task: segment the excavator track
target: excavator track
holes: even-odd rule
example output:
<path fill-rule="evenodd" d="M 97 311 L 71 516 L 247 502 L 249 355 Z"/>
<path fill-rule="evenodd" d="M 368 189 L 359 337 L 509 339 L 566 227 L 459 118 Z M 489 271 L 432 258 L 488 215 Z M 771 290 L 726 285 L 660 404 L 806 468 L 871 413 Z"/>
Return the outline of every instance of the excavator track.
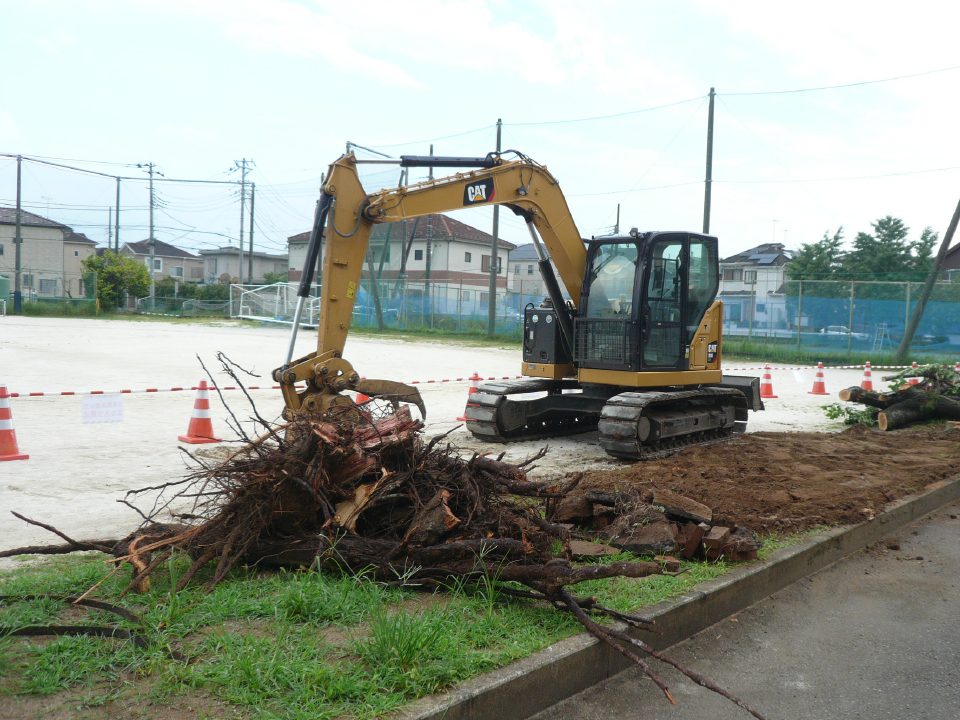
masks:
<path fill-rule="evenodd" d="M 745 430 L 747 411 L 746 399 L 741 391 L 729 388 L 706 387 L 692 390 L 674 391 L 627 392 L 612 397 L 603 408 L 598 425 L 599 442 L 609 455 L 624 459 L 643 460 L 668 456 L 687 446 L 711 444 L 728 440 Z"/>
<path fill-rule="evenodd" d="M 601 409 L 608 396 L 591 395 L 583 392 L 563 392 L 578 389 L 579 385 L 573 380 L 553 380 L 531 379 L 484 383 L 468 399 L 465 414 L 467 430 L 480 439 L 491 442 L 506 442 L 547 438 L 591 431 L 597 427 Z M 547 392 L 545 396 L 533 398 L 511 399 L 515 396 Z"/>

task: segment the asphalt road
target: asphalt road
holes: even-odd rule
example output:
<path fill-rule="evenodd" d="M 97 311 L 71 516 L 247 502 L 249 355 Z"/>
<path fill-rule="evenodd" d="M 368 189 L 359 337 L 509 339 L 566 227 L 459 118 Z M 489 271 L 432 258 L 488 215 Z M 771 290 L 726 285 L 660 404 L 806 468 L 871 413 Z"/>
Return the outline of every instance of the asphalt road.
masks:
<path fill-rule="evenodd" d="M 861 718 L 873 720 L 956 720 L 960 714 L 960 503 L 956 503 L 905 529 L 881 543 L 797 583 L 750 608 L 702 632 L 667 652 L 685 665 L 702 672 L 773 720 L 832 720 Z M 534 716 L 538 720 L 573 718 L 580 720 L 681 720 L 731 720 L 751 717 L 740 708 L 661 666 L 661 671 L 679 704 L 672 707 L 650 680 L 632 668 Z"/>

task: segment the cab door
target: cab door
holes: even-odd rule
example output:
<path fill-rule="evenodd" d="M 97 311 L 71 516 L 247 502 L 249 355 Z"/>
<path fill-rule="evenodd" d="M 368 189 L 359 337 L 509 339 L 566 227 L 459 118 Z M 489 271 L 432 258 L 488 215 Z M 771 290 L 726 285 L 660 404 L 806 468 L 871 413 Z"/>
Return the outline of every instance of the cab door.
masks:
<path fill-rule="evenodd" d="M 642 369 L 679 369 L 686 366 L 686 329 L 685 325 L 687 288 L 687 259 L 688 241 L 686 235 L 675 234 L 655 237 L 649 246 L 640 308 Z"/>

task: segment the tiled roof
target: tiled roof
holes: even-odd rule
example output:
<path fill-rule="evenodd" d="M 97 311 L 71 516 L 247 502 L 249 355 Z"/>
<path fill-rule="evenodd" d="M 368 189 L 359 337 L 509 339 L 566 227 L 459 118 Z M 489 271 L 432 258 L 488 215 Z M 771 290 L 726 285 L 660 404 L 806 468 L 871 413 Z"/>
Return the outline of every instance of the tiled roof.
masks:
<path fill-rule="evenodd" d="M 236 256 L 238 253 L 238 248 L 233 246 L 227 246 L 214 249 L 199 250 L 199 255 L 203 257 L 215 255 L 225 255 Z M 288 260 L 288 254 L 271 254 L 257 251 L 253 251 L 253 257 L 265 259 L 269 260 L 284 261 Z M 244 249 L 244 258 L 248 256 L 246 249 Z"/>
<path fill-rule="evenodd" d="M 766 243 L 721 260 L 720 263 L 743 263 L 753 265 L 764 265 L 768 266 L 783 265 L 790 261 L 795 252 L 785 249 L 785 245 L 778 243 Z"/>
<path fill-rule="evenodd" d="M 65 225 L 21 209 L 21 225 L 39 227 L 62 228 L 67 228 Z M 5 225 L 16 225 L 16 208 L 6 207 L 0 207 L 0 224 Z"/>
<path fill-rule="evenodd" d="M 539 259 L 535 247 L 533 243 L 530 243 L 518 246 L 512 250 L 509 255 L 509 261 L 526 261 L 531 260 L 535 261 Z"/>
<path fill-rule="evenodd" d="M 163 257 L 175 257 L 193 259 L 199 259 L 196 255 L 160 240 L 155 240 L 154 254 Z M 140 241 L 124 243 L 124 246 L 128 248 L 137 255 L 150 255 L 150 240 L 146 239 Z"/>
<path fill-rule="evenodd" d="M 408 220 L 406 225 L 409 234 L 417 221 L 415 239 L 426 240 L 431 220 L 432 222 L 432 240 L 452 240 L 489 246 L 492 240 L 492 235 L 443 214 L 431 214 L 415 220 Z M 371 236 L 371 241 L 381 243 L 386 237 L 389 229 L 391 240 L 399 240 L 401 222 L 375 224 Z M 310 230 L 288 237 L 288 244 L 305 243 L 309 241 Z M 512 243 L 499 238 L 498 248 L 509 250 L 517 247 Z"/>
<path fill-rule="evenodd" d="M 96 245 L 96 241 L 90 240 L 84 233 L 78 233 L 68 229 L 64 235 L 64 241 L 66 242 Z"/>

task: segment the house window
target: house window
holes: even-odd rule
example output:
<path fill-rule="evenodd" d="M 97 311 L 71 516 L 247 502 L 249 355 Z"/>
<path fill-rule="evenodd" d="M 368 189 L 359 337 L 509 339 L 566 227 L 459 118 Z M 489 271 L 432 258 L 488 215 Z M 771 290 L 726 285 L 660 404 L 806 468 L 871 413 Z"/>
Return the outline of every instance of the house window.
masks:
<path fill-rule="evenodd" d="M 79 256 L 79 252 L 78 250 L 74 250 L 74 256 L 77 257 Z"/>
<path fill-rule="evenodd" d="M 203 277 L 203 268 L 199 267 L 192 267 L 190 271 L 190 275 L 191 279 L 199 279 Z"/>
<path fill-rule="evenodd" d="M 471 252 L 465 252 L 464 255 L 464 262 L 467 263 L 471 263 L 472 261 L 472 256 Z"/>
<path fill-rule="evenodd" d="M 731 303 L 729 304 L 725 304 L 724 311 L 725 319 L 732 322 L 742 322 L 742 305 L 738 303 Z"/>
<path fill-rule="evenodd" d="M 463 290 L 461 296 L 462 301 L 470 301 L 472 298 L 472 291 L 468 290 Z"/>
<path fill-rule="evenodd" d="M 423 250 L 421 249 L 418 249 L 414 250 L 414 260 L 423 260 Z"/>
<path fill-rule="evenodd" d="M 489 296 L 490 298 L 489 292 L 484 292 L 480 291 L 479 294 L 479 300 L 482 305 L 489 303 Z"/>
<path fill-rule="evenodd" d="M 34 279 L 32 274 L 23 274 L 21 278 L 21 283 L 24 288 L 29 289 L 33 289 L 33 281 Z"/>
<path fill-rule="evenodd" d="M 534 271 L 534 266 L 530 263 L 527 267 L 527 274 L 529 275 L 533 275 Z"/>
<path fill-rule="evenodd" d="M 723 281 L 732 282 L 739 282 L 743 280 L 743 270 L 738 268 L 729 268 L 723 270 L 722 277 Z"/>
<path fill-rule="evenodd" d="M 481 272 L 489 272 L 491 267 L 491 255 L 482 255 L 481 260 Z M 497 273 L 499 274 L 502 270 L 502 260 L 501 256 L 497 256 Z"/>
<path fill-rule="evenodd" d="M 744 270 L 743 273 L 743 282 L 746 284 L 756 284 L 757 278 L 757 272 L 754 270 Z"/>
<path fill-rule="evenodd" d="M 154 257 L 154 272 L 162 272 L 162 259 Z M 150 257 L 144 258 L 144 263 L 149 271 L 150 265 Z"/>
<path fill-rule="evenodd" d="M 765 303 L 758 303 L 755 308 L 757 313 L 764 313 L 765 311 Z"/>
<path fill-rule="evenodd" d="M 172 266 L 169 273 L 171 277 L 182 278 L 183 276 L 183 270 L 182 266 Z"/>
<path fill-rule="evenodd" d="M 57 279 L 40 279 L 39 293 L 43 295 L 52 295 L 56 294 L 57 286 Z"/>
<path fill-rule="evenodd" d="M 519 275 L 520 273 L 520 269 L 521 269 L 519 264 L 518 264 L 514 266 L 514 273 L 515 275 Z"/>
<path fill-rule="evenodd" d="M 0 244 L 0 256 L 3 256 L 4 254 L 4 245 L 2 244 Z"/>

